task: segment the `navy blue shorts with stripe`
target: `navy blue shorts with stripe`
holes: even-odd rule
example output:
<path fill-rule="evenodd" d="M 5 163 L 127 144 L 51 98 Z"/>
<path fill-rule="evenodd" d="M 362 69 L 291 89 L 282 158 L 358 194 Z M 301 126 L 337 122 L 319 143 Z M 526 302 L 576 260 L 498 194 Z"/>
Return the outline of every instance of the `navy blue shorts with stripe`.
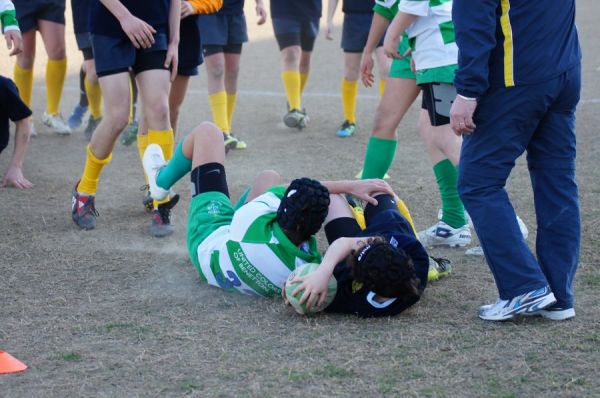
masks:
<path fill-rule="evenodd" d="M 92 35 L 92 40 L 93 50 L 97 74 L 100 77 L 125 72 L 132 68 L 134 75 L 149 70 L 165 69 L 164 64 L 168 45 L 166 33 L 159 33 L 154 36 L 155 42 L 152 47 L 145 49 L 136 49 L 127 37 L 114 37 L 99 35 Z"/>
<path fill-rule="evenodd" d="M 299 45 L 303 51 L 309 52 L 313 50 L 315 41 L 319 31 L 319 18 L 308 18 L 301 20 L 286 18 L 272 18 L 272 22 L 276 39 L 281 50 L 287 47 L 292 46 Z"/>
<path fill-rule="evenodd" d="M 226 46 L 230 44 L 241 44 L 248 41 L 247 28 L 245 17 L 243 13 L 235 15 L 222 15 L 218 14 L 200 15 L 200 30 L 203 44 L 207 45 Z"/>
<path fill-rule="evenodd" d="M 19 25 L 22 32 L 27 32 L 33 29 L 36 29 L 39 20 L 44 20 L 58 23 L 64 25 L 65 23 L 65 0 L 13 0 Z"/>
<path fill-rule="evenodd" d="M 366 45 L 372 20 L 373 13 L 344 13 L 344 19 L 342 33 L 341 48 L 348 53 L 361 53 Z M 378 48 L 383 45 L 383 36 L 378 44 Z"/>

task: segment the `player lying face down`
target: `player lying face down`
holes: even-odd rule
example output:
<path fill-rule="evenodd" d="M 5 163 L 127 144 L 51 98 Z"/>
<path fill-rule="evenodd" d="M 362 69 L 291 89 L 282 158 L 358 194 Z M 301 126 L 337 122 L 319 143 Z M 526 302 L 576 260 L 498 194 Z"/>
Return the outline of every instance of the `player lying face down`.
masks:
<path fill-rule="evenodd" d="M 403 203 L 396 197 L 388 194 L 376 195 L 377 205 L 368 204 L 363 212 L 367 227 L 362 231 L 345 198 L 339 195 L 332 196 L 332 203 L 325 227 L 325 231 L 330 245 L 320 266 L 312 273 L 303 277 L 298 277 L 291 282 L 299 284 L 291 295 L 295 297 L 300 294 L 300 303 L 306 302 L 309 308 L 314 305 L 321 306 L 325 299 L 328 281 L 332 274 L 336 278 L 338 287 L 333 302 L 324 309 L 328 312 L 349 313 L 364 317 L 387 316 L 398 314 L 418 302 L 425 288 L 428 278 L 435 279 L 448 273 L 450 269 L 447 260 L 431 259 L 417 238 L 410 220 L 410 214 L 405 210 L 402 214 L 398 207 L 403 208 Z"/>

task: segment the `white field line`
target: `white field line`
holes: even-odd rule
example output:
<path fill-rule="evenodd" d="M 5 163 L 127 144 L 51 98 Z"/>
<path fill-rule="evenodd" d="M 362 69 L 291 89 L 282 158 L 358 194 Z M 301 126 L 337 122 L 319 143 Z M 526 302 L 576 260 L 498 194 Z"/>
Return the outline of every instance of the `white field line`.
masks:
<path fill-rule="evenodd" d="M 243 96 L 264 97 L 285 97 L 283 90 L 279 92 L 258 90 L 238 90 L 238 94 Z M 340 93 L 322 92 L 305 92 L 302 97 L 331 98 L 341 98 Z M 581 99 L 579 103 L 580 105 L 589 104 L 600 104 L 600 98 L 590 98 L 588 99 Z M 205 90 L 190 88 L 187 93 L 195 95 L 208 95 Z M 379 99 L 379 95 L 359 94 L 358 98 L 377 100 Z M 65 85 L 63 91 L 78 92 L 80 88 L 77 86 L 69 85 Z M 36 85 L 35 88 L 39 90 L 45 90 L 45 85 Z"/>

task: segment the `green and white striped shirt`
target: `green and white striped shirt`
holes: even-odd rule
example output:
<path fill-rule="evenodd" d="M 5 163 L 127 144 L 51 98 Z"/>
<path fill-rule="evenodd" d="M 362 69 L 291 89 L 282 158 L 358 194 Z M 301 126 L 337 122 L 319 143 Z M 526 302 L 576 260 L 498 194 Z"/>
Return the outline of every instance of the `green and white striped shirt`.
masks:
<path fill-rule="evenodd" d="M 452 0 L 401 0 L 398 8 L 400 12 L 419 16 L 406 30 L 411 43 L 413 59 L 415 63 L 417 79 L 418 84 L 435 82 L 452 83 L 458 58 L 458 49 L 455 40 L 454 26 L 452 20 Z"/>
<path fill-rule="evenodd" d="M 288 239 L 276 220 L 277 209 L 285 191 L 285 187 L 273 187 L 264 194 L 244 205 L 236 211 L 230 225 L 221 226 L 201 242 L 197 250 L 198 260 L 201 274 L 209 284 L 230 290 L 235 290 L 248 294 L 270 297 L 281 294 L 282 287 L 289 274 L 299 266 L 309 262 L 320 262 L 321 257 L 317 250 L 316 240 L 314 236 L 299 248 Z"/>

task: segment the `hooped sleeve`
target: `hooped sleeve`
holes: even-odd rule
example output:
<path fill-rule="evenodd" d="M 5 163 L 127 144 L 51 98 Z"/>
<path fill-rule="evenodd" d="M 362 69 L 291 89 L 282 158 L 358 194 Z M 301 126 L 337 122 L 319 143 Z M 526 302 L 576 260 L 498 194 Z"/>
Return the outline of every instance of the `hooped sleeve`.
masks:
<path fill-rule="evenodd" d="M 11 30 L 15 30 L 19 31 L 18 20 L 17 22 L 15 9 L 12 1 L 8 0 L 0 0 L 0 21 L 2 28 L 2 33 Z"/>

